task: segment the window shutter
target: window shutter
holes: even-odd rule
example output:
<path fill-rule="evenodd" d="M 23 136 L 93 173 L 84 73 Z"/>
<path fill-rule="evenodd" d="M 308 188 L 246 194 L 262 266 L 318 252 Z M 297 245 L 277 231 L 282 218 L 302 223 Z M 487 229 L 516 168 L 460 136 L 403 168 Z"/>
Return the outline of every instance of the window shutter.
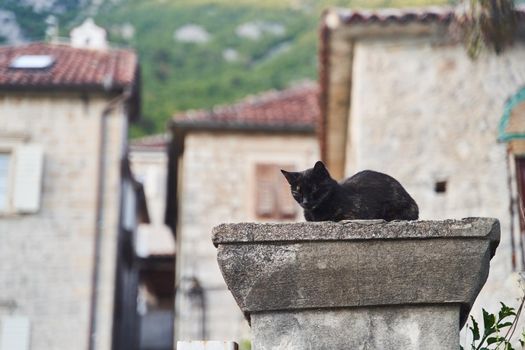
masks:
<path fill-rule="evenodd" d="M 264 164 L 256 164 L 256 216 L 263 218 L 271 218 L 274 214 L 276 208 L 273 180 L 274 177 L 273 174 L 274 167 L 272 165 Z"/>
<path fill-rule="evenodd" d="M 16 316 L 5 316 L 1 319 L 0 342 L 0 350 L 29 350 L 30 328 L 30 323 L 28 317 Z"/>
<path fill-rule="evenodd" d="M 291 193 L 289 184 L 279 170 L 280 169 L 276 169 L 278 175 L 279 175 L 276 182 L 278 199 L 279 205 L 278 204 L 280 217 L 284 219 L 291 219 L 295 218 L 297 210 L 297 204 Z M 280 167 L 282 169 L 293 171 L 294 167 L 289 165 Z"/>
<path fill-rule="evenodd" d="M 280 171 L 282 169 L 293 170 L 294 166 L 281 164 L 256 164 L 256 215 L 261 218 L 278 220 L 283 219 L 292 219 L 296 217 L 297 206 L 290 192 L 290 186 Z"/>
<path fill-rule="evenodd" d="M 40 207 L 42 177 L 43 171 L 43 149 L 40 145 L 30 144 L 22 145 L 16 148 L 15 161 L 15 173 L 14 196 L 13 206 L 16 211 L 24 213 L 34 213 L 38 211 Z"/>

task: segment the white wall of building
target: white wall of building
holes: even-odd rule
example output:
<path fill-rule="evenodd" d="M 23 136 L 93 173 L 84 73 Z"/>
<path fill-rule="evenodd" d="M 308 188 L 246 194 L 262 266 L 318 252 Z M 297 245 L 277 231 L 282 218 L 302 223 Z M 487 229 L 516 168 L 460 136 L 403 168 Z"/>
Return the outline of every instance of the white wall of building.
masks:
<path fill-rule="evenodd" d="M 511 247 L 509 203 L 512 190 L 509 190 L 506 144 L 497 142 L 498 123 L 502 115 L 505 101 L 525 85 L 525 46 L 520 42 L 500 55 L 484 52 L 475 62 L 468 58 L 464 47 L 423 39 L 396 39 L 388 40 L 371 39 L 359 41 L 355 44 L 350 119 L 348 134 L 346 169 L 347 176 L 364 169 L 373 169 L 387 173 L 398 179 L 419 204 L 421 219 L 439 219 L 478 216 L 497 217 L 501 223 L 501 243 L 491 265 L 489 280 L 473 308 L 476 315 L 480 316 L 482 307 L 495 311 L 499 308 L 499 300 L 515 306 L 517 297 L 521 294 L 511 267 Z M 446 193 L 436 193 L 434 189 L 436 181 L 447 181 Z"/>

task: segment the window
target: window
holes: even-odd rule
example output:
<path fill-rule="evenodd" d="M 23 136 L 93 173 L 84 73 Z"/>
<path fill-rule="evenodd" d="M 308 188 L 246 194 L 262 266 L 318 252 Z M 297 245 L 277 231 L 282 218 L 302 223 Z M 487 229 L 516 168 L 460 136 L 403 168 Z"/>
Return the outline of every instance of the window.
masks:
<path fill-rule="evenodd" d="M 279 169 L 293 169 L 293 166 L 286 164 L 257 164 L 255 168 L 255 177 L 256 193 L 255 198 L 256 202 L 255 207 L 255 213 L 257 218 L 262 219 L 284 220 L 295 219 L 297 211 L 297 206 L 291 194 L 289 185 Z"/>
<path fill-rule="evenodd" d="M 0 139 L 0 214 L 27 213 L 34 213 L 38 211 L 40 207 L 41 186 L 43 171 L 43 150 L 40 145 L 21 143 L 9 144 Z"/>
<path fill-rule="evenodd" d="M 435 184 L 434 189 L 435 193 L 443 194 L 446 192 L 447 188 L 447 181 L 442 180 L 444 181 L 439 181 L 435 182 Z"/>

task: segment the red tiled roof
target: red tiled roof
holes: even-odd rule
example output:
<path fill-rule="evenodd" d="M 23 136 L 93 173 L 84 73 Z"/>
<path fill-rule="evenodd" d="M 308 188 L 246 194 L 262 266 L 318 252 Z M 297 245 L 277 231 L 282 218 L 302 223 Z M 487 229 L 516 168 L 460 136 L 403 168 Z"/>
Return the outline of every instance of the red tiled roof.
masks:
<path fill-rule="evenodd" d="M 346 25 L 367 24 L 372 24 L 376 23 L 384 25 L 391 23 L 394 24 L 404 24 L 413 22 L 424 23 L 448 23 L 455 19 L 465 17 L 464 9 L 445 6 L 432 6 L 434 7 L 412 8 L 388 8 L 368 10 L 362 9 L 351 9 L 333 8 L 326 10 L 324 18 L 325 24 L 328 19 L 326 14 L 338 17 L 339 22 Z M 525 19 L 525 4 L 515 4 L 516 15 L 520 21 Z M 328 20 L 334 20 L 334 17 Z"/>
<path fill-rule="evenodd" d="M 172 122 L 173 126 L 224 128 L 241 128 L 245 127 L 256 128 L 304 129 L 313 131 L 319 118 L 318 87 L 317 83 L 309 82 L 286 90 L 265 92 L 259 95 L 248 97 L 241 101 L 231 105 L 215 107 L 211 110 L 204 110 L 190 111 L 173 116 Z"/>
<path fill-rule="evenodd" d="M 334 13 L 336 13 L 343 24 L 352 24 L 367 23 L 365 24 L 377 23 L 386 24 L 390 22 L 398 23 L 419 22 L 423 23 L 432 22 L 450 22 L 454 17 L 454 9 L 449 7 L 429 7 L 427 8 L 409 8 L 387 9 L 365 10 L 337 9 Z"/>
<path fill-rule="evenodd" d="M 66 89 L 85 89 L 120 90 L 134 82 L 136 75 L 138 64 L 137 56 L 132 50 L 112 49 L 106 51 L 76 48 L 63 44 L 39 43 L 32 43 L 24 46 L 8 46 L 0 47 L 0 89 L 32 89 L 51 89 L 55 88 Z M 49 55 L 54 58 L 54 62 L 50 67 L 40 69 L 10 68 L 11 61 L 21 55 Z"/>

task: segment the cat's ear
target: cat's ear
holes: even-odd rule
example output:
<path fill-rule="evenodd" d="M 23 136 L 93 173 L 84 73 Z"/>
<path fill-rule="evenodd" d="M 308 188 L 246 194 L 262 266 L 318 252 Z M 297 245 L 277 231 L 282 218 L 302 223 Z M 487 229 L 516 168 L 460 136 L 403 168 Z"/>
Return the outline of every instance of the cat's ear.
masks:
<path fill-rule="evenodd" d="M 313 170 L 315 174 L 320 176 L 323 177 L 330 177 L 330 175 L 323 162 L 319 161 L 317 161 L 314 166 Z"/>
<path fill-rule="evenodd" d="M 290 185 L 295 184 L 298 180 L 300 176 L 300 173 L 296 172 L 289 172 L 281 169 L 282 174 L 283 174 Z"/>

